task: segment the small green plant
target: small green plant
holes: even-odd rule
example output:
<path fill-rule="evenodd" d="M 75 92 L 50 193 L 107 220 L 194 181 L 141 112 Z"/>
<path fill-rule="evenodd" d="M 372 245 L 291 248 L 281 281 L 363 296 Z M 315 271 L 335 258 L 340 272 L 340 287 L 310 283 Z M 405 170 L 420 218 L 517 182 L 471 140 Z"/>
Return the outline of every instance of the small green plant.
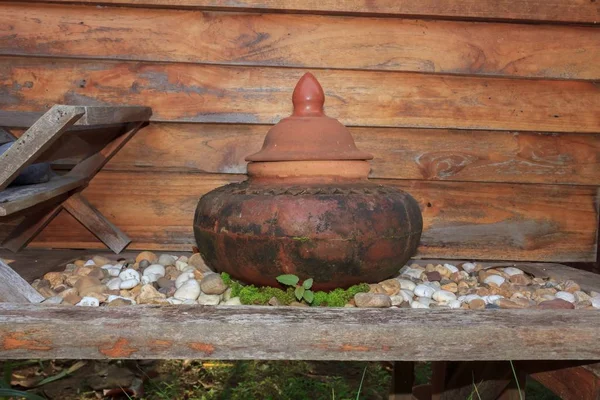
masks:
<path fill-rule="evenodd" d="M 295 287 L 294 292 L 295 296 L 298 301 L 304 300 L 306 303 L 311 304 L 314 299 L 314 293 L 310 290 L 313 284 L 313 278 L 306 279 L 301 285 L 299 283 L 300 279 L 296 275 L 290 274 L 286 274 L 276 277 L 277 281 L 287 286 Z"/>

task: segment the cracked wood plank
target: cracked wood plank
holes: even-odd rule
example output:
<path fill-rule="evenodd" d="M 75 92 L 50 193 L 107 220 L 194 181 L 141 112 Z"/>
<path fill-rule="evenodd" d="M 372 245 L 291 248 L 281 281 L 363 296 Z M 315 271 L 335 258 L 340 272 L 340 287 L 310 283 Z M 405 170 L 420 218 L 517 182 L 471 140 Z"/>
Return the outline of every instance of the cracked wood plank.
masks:
<path fill-rule="evenodd" d="M 0 61 L 0 99 L 11 110 L 44 109 L 48 103 L 91 104 L 107 106 L 145 104 L 153 109 L 153 121 L 161 121 L 266 124 L 274 123 L 291 113 L 291 94 L 298 79 L 307 71 L 303 69 L 138 62 L 124 62 L 16 57 L 2 57 Z M 350 126 L 442 128 L 596 133 L 600 131 L 600 120 L 597 109 L 600 99 L 600 92 L 594 82 L 526 79 L 512 79 L 371 71 L 313 70 L 326 92 L 325 107 L 327 114 Z"/>
<path fill-rule="evenodd" d="M 13 28 L 0 35 L 0 54 L 39 56 L 157 61 L 309 68 L 355 69 L 571 79 L 600 79 L 600 31 L 594 27 L 559 26 L 524 24 L 515 29 L 513 24 L 401 19 L 321 16 L 301 14 L 274 14 L 232 13 L 115 7 L 92 8 L 85 6 L 49 4 L 0 4 L 0 23 Z M 188 38 L 197 38 L 191 47 Z M 318 42 L 318 52 L 313 45 Z"/>
<path fill-rule="evenodd" d="M 46 0 L 46 2 L 62 3 L 109 4 L 140 7 L 181 8 L 195 8 L 205 10 L 250 11 L 260 12 L 315 13 L 351 15 L 367 15 L 413 17 L 423 16 L 437 18 L 466 19 L 488 19 L 532 21 L 571 22 L 596 24 L 600 21 L 600 10 L 594 1 L 582 0 L 524 0 L 517 2 L 510 0 L 452 0 L 448 1 L 430 0 L 344 0 L 207 0 Z"/>
<path fill-rule="evenodd" d="M 370 128 L 354 127 L 349 129 L 359 148 L 374 155 L 370 163 L 372 168 L 370 178 L 460 181 L 600 185 L 600 135 L 578 134 L 543 134 L 535 132 L 509 132 L 439 129 L 385 128 Z M 183 124 L 179 123 L 152 123 L 134 137 L 113 159 L 104 170 L 133 171 L 156 171 L 221 173 L 240 174 L 246 173 L 246 156 L 260 149 L 270 125 Z M 190 149 L 195 149 L 192 157 Z"/>
<path fill-rule="evenodd" d="M 228 307 L 194 306 L 138 306 L 114 308 L 97 308 L 0 304 L 0 357 L 4 359 L 38 358 L 91 359 L 117 358 L 146 359 L 273 359 L 402 361 L 455 360 L 459 361 L 513 359 L 528 360 L 557 359 L 598 359 L 600 355 L 600 312 L 586 310 L 486 310 L 478 311 L 452 310 L 296 308 L 245 306 Z M 465 340 L 465 326 L 470 330 L 469 340 Z"/>
<path fill-rule="evenodd" d="M 27 282 L 7 264 L 4 260 L 0 259 L 0 302 L 21 303 L 27 304 L 30 303 L 39 303 L 45 298 L 41 295 Z"/>

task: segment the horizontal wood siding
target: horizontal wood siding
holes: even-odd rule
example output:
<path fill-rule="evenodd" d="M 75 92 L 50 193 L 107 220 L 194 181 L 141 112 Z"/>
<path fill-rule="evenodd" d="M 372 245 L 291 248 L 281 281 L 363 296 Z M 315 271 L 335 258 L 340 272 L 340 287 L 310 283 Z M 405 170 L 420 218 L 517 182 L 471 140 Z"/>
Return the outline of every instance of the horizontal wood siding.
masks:
<path fill-rule="evenodd" d="M 571 186 L 496 184 L 398 180 L 373 180 L 379 183 L 392 185 L 409 191 L 420 203 L 424 219 L 424 230 L 417 257 L 523 260 L 593 260 L 596 253 L 596 231 L 598 220 L 598 197 L 596 187 Z M 160 248 L 189 251 L 194 244 L 192 225 L 195 208 L 200 196 L 216 187 L 245 179 L 245 175 L 212 175 L 188 173 L 130 172 L 102 171 L 83 193 L 98 209 L 125 232 L 133 241 L 129 249 Z M 74 221 L 59 215 L 39 237 L 35 245 L 39 247 L 98 247 L 98 242 Z"/>
<path fill-rule="evenodd" d="M 444 1 L 436 0 L 272 0 L 45 0 L 49 2 L 64 3 L 110 4 L 133 6 L 215 9 L 239 11 L 255 10 L 260 11 L 300 12 L 366 15 L 376 14 L 380 15 L 423 16 L 437 18 L 522 20 L 527 21 L 551 21 L 589 23 L 594 24 L 600 22 L 600 8 L 596 1 L 590 0 L 451 0 Z"/>
<path fill-rule="evenodd" d="M 51 5 L 0 4 L 0 54 L 182 62 L 283 67 L 383 70 L 572 79 L 600 79 L 600 28 L 582 27 L 423 20 L 320 16 L 316 15 L 229 13 L 112 7 L 93 8 L 86 6 Z"/>
<path fill-rule="evenodd" d="M 143 105 L 152 107 L 154 121 L 252 123 L 274 123 L 291 113 L 290 97 L 295 84 L 306 70 L 285 68 L 246 67 L 128 62 L 58 60 L 0 57 L 0 105 L 10 110 L 41 110 L 55 103 L 98 105 Z M 346 124 L 358 126 L 391 126 L 437 128 L 483 129 L 577 132 L 600 132 L 600 89 L 594 82 L 574 81 L 550 81 L 452 76 L 391 72 L 313 70 L 326 91 L 326 112 Z"/>
<path fill-rule="evenodd" d="M 0 110 L 44 111 L 56 103 L 83 105 L 145 105 L 153 108 L 153 123 L 130 142 L 91 183 L 84 193 L 91 203 L 134 240 L 129 248 L 189 250 L 193 244 L 192 219 L 198 197 L 215 187 L 245 179 L 245 156 L 259 148 L 269 126 L 290 114 L 292 89 L 302 74 L 311 70 L 326 91 L 326 112 L 349 126 L 360 149 L 373 153 L 371 179 L 406 189 L 419 200 L 426 224 L 417 257 L 557 261 L 590 261 L 596 259 L 600 173 L 600 36 L 598 3 L 587 0 L 380 0 L 121 0 L 89 1 L 50 0 L 43 2 L 1 2 L 0 7 Z M 103 245 L 64 211 L 31 245 L 38 247 L 99 248 Z M 81 132 L 67 149 L 88 155 L 98 143 Z M 0 240 L 22 216 L 1 220 Z M 66 147 L 47 151 L 52 158 L 66 154 Z"/>
<path fill-rule="evenodd" d="M 359 148 L 373 154 L 371 178 L 441 180 L 484 182 L 507 182 L 588 185 L 600 185 L 600 134 L 549 134 L 537 133 L 430 129 L 357 127 L 350 130 Z M 224 173 L 246 173 L 245 156 L 259 150 L 270 126 L 264 125 L 154 123 L 138 133 L 124 149 L 107 165 L 106 169 L 128 171 L 154 171 Z"/>

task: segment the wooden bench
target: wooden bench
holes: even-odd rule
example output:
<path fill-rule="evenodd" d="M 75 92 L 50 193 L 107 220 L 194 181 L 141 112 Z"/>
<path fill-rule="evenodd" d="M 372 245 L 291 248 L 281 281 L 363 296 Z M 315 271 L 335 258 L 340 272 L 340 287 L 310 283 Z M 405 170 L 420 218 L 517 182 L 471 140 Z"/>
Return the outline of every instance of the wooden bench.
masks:
<path fill-rule="evenodd" d="M 65 359 L 225 359 L 394 361 L 395 371 L 391 399 L 401 400 L 413 398 L 413 361 L 434 361 L 432 384 L 426 388 L 414 388 L 417 398 L 465 399 L 472 390 L 474 376 L 484 399 L 519 399 L 510 360 L 523 388 L 527 373 L 557 391 L 570 387 L 566 399 L 583 399 L 600 390 L 598 375 L 583 366 L 600 361 L 600 313 L 592 310 L 451 310 L 313 308 L 242 306 L 142 306 L 99 308 L 36 305 L 43 299 L 17 272 L 31 280 L 53 270 L 57 270 L 70 260 L 87 256 L 85 251 L 27 250 L 16 256 L 0 251 L 0 257 L 17 259 L 9 265 L 0 261 L 0 359 L 58 358 Z M 552 277 L 559 280 L 572 279 L 580 283 L 583 289 L 600 291 L 600 275 L 557 264 L 489 262 L 482 264 L 486 267 L 516 266 L 538 277 Z M 412 260 L 420 264 L 435 263 L 441 260 Z M 126 252 L 119 257 L 130 257 L 135 254 Z M 577 385 L 568 385 L 574 378 Z"/>
<path fill-rule="evenodd" d="M 133 106 L 111 107 L 55 105 L 44 114 L 28 112 L 12 112 L 0 111 L 0 127 L 9 128 L 28 128 L 0 158 L 0 217 L 5 217 L 27 210 L 27 215 L 2 244 L 3 247 L 14 251 L 22 250 L 63 208 L 68 212 L 114 252 L 119 253 L 131 242 L 127 236 L 109 221 L 79 193 L 95 175 L 125 144 L 141 128 L 146 125 L 151 113 L 151 108 Z M 67 132 L 83 131 L 83 134 L 108 136 L 108 143 L 77 161 L 70 171 L 63 174 L 54 176 L 48 182 L 30 185 L 8 187 L 21 171 L 29 165 L 39 160 L 50 161 L 57 156 L 56 152 L 60 149 L 68 148 L 68 141 L 60 140 Z M 11 133 L 3 129 L 5 139 L 11 139 Z M 64 151 L 58 151 L 60 155 L 64 156 Z"/>

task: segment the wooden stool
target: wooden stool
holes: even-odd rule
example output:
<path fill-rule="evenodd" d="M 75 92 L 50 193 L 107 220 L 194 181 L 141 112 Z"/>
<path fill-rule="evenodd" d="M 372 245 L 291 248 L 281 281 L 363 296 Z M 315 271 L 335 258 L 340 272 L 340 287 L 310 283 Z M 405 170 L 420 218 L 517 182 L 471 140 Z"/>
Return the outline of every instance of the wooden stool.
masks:
<path fill-rule="evenodd" d="M 15 253 L 25 247 L 63 208 L 75 218 L 115 253 L 119 253 L 130 243 L 130 239 L 109 221 L 80 194 L 96 174 L 133 136 L 138 130 L 146 125 L 151 114 L 151 108 L 134 106 L 114 107 L 54 105 L 47 113 L 13 112 L 0 111 L 0 127 L 28 128 L 0 158 L 0 217 L 12 215 L 27 209 L 27 214 L 1 245 Z M 73 131 L 85 135 L 101 135 L 109 140 L 100 150 L 86 155 L 81 159 L 76 161 L 72 169 L 66 173 L 51 178 L 48 182 L 31 185 L 7 187 L 25 167 L 35 162 L 48 161 L 64 158 L 70 148 L 67 140 Z M 10 141 L 15 137 L 3 129 L 3 136 Z"/>

